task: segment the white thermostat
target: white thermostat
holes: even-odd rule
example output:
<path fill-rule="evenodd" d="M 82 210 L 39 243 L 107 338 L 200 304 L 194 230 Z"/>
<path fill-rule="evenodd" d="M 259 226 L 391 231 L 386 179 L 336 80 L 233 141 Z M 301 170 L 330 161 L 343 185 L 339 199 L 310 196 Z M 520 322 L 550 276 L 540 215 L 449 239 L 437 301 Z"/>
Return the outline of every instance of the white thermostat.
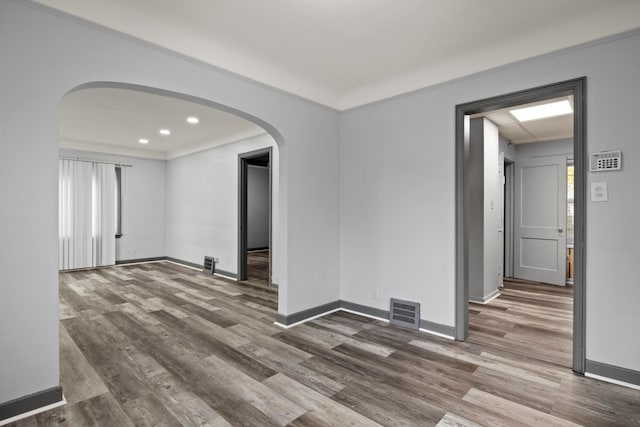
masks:
<path fill-rule="evenodd" d="M 602 171 L 621 170 L 622 164 L 621 151 L 606 151 L 608 152 L 590 153 L 590 172 Z"/>

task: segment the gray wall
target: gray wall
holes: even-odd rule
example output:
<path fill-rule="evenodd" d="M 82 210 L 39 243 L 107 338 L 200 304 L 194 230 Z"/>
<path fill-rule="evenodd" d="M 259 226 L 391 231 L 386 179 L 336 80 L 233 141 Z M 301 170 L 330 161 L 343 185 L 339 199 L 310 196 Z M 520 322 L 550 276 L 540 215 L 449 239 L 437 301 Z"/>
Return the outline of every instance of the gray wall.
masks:
<path fill-rule="evenodd" d="M 421 302 L 423 319 L 454 326 L 455 277 L 455 105 L 583 76 L 587 76 L 587 152 L 622 149 L 624 158 L 623 171 L 589 174 L 587 181 L 608 180 L 609 203 L 587 203 L 586 222 L 586 354 L 588 359 L 640 371 L 640 341 L 628 339 L 627 325 L 640 324 L 640 292 L 635 265 L 640 257 L 640 228 L 636 225 L 640 201 L 636 195 L 640 174 L 640 147 L 637 143 L 636 104 L 640 94 L 637 72 L 640 66 L 640 32 L 535 58 L 347 111 L 341 115 L 340 167 L 341 171 L 341 257 L 340 270 L 342 299 L 387 310 L 388 297 L 395 296 Z M 374 298 L 371 288 L 379 288 L 380 299 Z"/>
<path fill-rule="evenodd" d="M 499 182 L 498 147 L 498 127 L 492 122 L 483 117 L 470 120 L 470 131 L 469 178 L 471 187 L 469 204 L 470 208 L 470 220 L 469 239 L 470 243 L 469 274 L 469 300 L 474 302 L 483 303 L 495 295 L 498 289 L 498 268 L 499 262 L 498 231 L 500 224 L 499 196 L 498 192 L 502 190 L 502 186 L 498 187 Z"/>
<path fill-rule="evenodd" d="M 567 139 L 563 139 L 522 144 L 518 144 L 517 147 L 516 162 L 526 162 L 530 159 L 536 157 L 564 155 L 569 159 L 573 159 L 573 141 L 572 137 Z"/>
<path fill-rule="evenodd" d="M 269 247 L 269 169 L 266 167 L 248 165 L 247 176 L 247 249 L 256 249 Z"/>
<path fill-rule="evenodd" d="M 156 160 L 91 152 L 87 151 L 61 148 L 59 152 L 61 156 L 119 163 L 131 165 L 132 167 L 123 168 L 124 177 L 123 181 L 122 208 L 122 237 L 116 240 L 116 261 L 145 258 L 162 257 L 166 255 L 165 238 L 165 198 L 166 162 L 162 160 Z"/>
<path fill-rule="evenodd" d="M 58 110 L 61 99 L 69 91 L 89 82 L 116 82 L 160 88 L 209 102 L 253 120 L 270 131 L 278 142 L 281 162 L 280 214 L 281 266 L 279 277 L 279 312 L 285 315 L 339 299 L 339 224 L 338 113 L 333 110 L 166 51 L 27 2 L 2 1 L 0 5 L 0 51 L 2 55 L 2 78 L 0 82 L 0 140 L 4 165 L 0 173 L 3 182 L 15 184 L 0 186 L 0 198 L 3 202 L 0 220 L 5 226 L 0 262 L 4 282 L 0 290 L 0 403 L 59 385 L 57 309 L 57 282 L 58 235 L 57 228 Z M 33 263 L 34 247 L 37 247 L 38 263 Z"/>
<path fill-rule="evenodd" d="M 274 208 L 273 223 L 273 252 L 272 281 L 279 284 L 282 261 L 281 244 L 277 237 L 280 233 L 279 218 L 275 213 L 281 202 L 278 177 L 280 168 L 278 148 L 270 135 L 264 134 L 197 153 L 168 161 L 167 168 L 167 255 L 174 258 L 201 264 L 205 255 L 219 258 L 216 269 L 237 274 L 238 228 L 238 155 L 244 153 L 267 147 L 274 146 L 271 162 L 274 177 L 273 204 Z"/>

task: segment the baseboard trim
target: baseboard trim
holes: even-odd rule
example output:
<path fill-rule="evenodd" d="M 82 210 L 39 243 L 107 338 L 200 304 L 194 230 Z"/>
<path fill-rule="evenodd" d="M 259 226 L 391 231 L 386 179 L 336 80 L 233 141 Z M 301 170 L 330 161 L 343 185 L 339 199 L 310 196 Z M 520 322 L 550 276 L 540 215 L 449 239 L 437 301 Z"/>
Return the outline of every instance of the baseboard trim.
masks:
<path fill-rule="evenodd" d="M 116 265 L 122 265 L 152 262 L 164 261 L 168 261 L 202 271 L 203 265 L 171 257 L 166 256 L 164 257 L 160 257 L 146 258 L 123 260 L 116 261 Z M 238 274 L 222 270 L 216 268 L 214 274 L 217 275 L 235 280 L 237 280 L 237 275 Z"/>
<path fill-rule="evenodd" d="M 10 421 L 8 420 L 28 412 L 37 410 L 43 407 L 63 402 L 62 386 L 57 386 L 28 395 L 0 404 L 0 425 Z"/>
<path fill-rule="evenodd" d="M 499 296 L 500 296 L 500 292 L 499 289 L 497 289 L 488 295 L 481 298 L 472 297 L 470 296 L 468 301 L 472 303 L 485 305 L 487 304 Z"/>
<path fill-rule="evenodd" d="M 311 318 L 315 318 L 340 308 L 340 300 L 330 302 L 295 313 L 289 315 L 277 314 L 277 323 L 286 327 L 290 327 L 294 324 L 310 320 Z"/>
<path fill-rule="evenodd" d="M 168 261 L 202 271 L 203 269 L 203 265 L 167 256 L 163 258 Z M 237 280 L 237 274 L 229 272 L 215 268 L 214 275 L 220 276 L 234 280 Z"/>
<path fill-rule="evenodd" d="M 164 261 L 168 258 L 166 257 L 152 257 L 148 258 L 129 259 L 123 260 L 116 260 L 116 265 L 134 264 L 152 262 Z"/>
<path fill-rule="evenodd" d="M 215 275 L 224 276 L 222 277 L 229 278 L 235 280 L 237 280 L 237 274 L 218 269 L 216 267 L 214 274 Z"/>
<path fill-rule="evenodd" d="M 454 340 L 455 334 L 455 327 L 441 324 L 423 319 L 420 319 L 420 329 L 430 333 Z"/>
<path fill-rule="evenodd" d="M 165 259 L 166 260 L 174 263 L 179 264 L 196 269 L 202 271 L 204 265 L 200 264 L 194 263 L 187 261 L 167 256 Z"/>
<path fill-rule="evenodd" d="M 343 300 L 338 300 L 289 315 L 278 314 L 276 324 L 287 328 L 325 315 L 340 310 L 346 311 L 365 316 L 375 318 L 387 322 L 389 317 L 389 311 Z M 424 332 L 430 333 L 452 339 L 455 335 L 455 327 L 440 324 L 422 319 L 420 321 L 420 330 Z"/>
<path fill-rule="evenodd" d="M 374 317 L 383 320 L 388 321 L 389 315 L 389 311 L 359 304 L 350 302 L 348 301 L 340 300 L 340 308 Z"/>
<path fill-rule="evenodd" d="M 636 389 L 640 388 L 640 371 L 625 368 L 594 361 L 586 360 L 585 376 L 592 376 L 606 381 L 611 380 L 617 384 L 628 386 Z"/>

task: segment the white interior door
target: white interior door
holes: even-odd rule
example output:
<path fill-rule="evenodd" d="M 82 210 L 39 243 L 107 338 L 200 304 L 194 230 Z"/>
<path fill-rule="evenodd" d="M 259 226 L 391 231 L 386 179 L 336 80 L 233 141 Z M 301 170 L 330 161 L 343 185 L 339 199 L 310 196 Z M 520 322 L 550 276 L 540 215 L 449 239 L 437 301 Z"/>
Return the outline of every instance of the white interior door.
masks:
<path fill-rule="evenodd" d="M 516 166 L 515 248 L 515 276 L 518 278 L 564 286 L 566 281 L 565 275 L 567 196 L 566 156 L 561 156 L 535 158 Z"/>

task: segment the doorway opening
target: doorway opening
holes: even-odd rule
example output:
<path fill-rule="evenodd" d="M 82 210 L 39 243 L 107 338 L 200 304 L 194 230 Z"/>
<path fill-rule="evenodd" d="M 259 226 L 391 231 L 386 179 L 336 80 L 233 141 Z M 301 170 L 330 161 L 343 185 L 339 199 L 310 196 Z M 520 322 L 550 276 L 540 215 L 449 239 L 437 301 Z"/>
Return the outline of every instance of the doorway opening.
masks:
<path fill-rule="evenodd" d="M 502 285 L 503 278 L 512 278 L 563 286 L 573 277 L 570 270 L 573 241 L 573 96 L 563 96 L 528 104 L 471 115 L 470 137 L 471 143 L 470 169 L 484 185 L 477 193 L 483 197 L 483 210 L 472 218 L 472 226 L 478 221 L 484 221 L 484 270 L 490 269 L 497 270 L 497 282 L 495 270 L 486 280 L 491 282 L 491 291 Z M 548 109 L 560 104 L 567 108 L 551 116 L 520 120 L 511 113 L 535 108 Z M 483 303 L 486 293 L 476 296 L 472 285 L 471 301 Z M 497 252 L 497 260 L 490 261 L 493 252 Z M 495 239 L 497 227 L 497 247 L 491 241 Z M 472 201 L 471 211 L 475 213 Z"/>
<path fill-rule="evenodd" d="M 270 147 L 239 154 L 238 159 L 239 182 L 238 189 L 238 216 L 238 280 L 261 286 L 272 287 L 271 272 L 272 232 L 272 149 Z"/>
<path fill-rule="evenodd" d="M 572 367 L 575 372 L 584 373 L 585 357 L 584 228 L 585 198 L 585 123 L 584 106 L 585 78 L 581 78 L 456 106 L 456 212 L 456 340 L 466 340 L 469 333 L 469 313 L 470 287 L 477 278 L 477 271 L 485 272 L 484 263 L 485 247 L 477 244 L 478 225 L 484 226 L 482 208 L 495 209 L 495 201 L 484 199 L 485 180 L 478 180 L 477 162 L 474 164 L 474 152 L 482 152 L 483 142 L 471 138 L 471 126 L 480 126 L 484 132 L 496 132 L 489 123 L 472 123 L 472 117 L 493 111 L 514 108 L 520 105 L 547 102 L 554 98 L 569 97 L 573 100 L 572 143 L 575 197 L 573 201 L 574 215 L 573 279 L 574 283 L 572 319 Z M 567 157 L 557 156 L 552 163 L 550 157 L 544 161 L 532 158 L 528 168 L 500 165 L 505 172 L 505 178 L 500 177 L 500 183 L 506 182 L 508 174 L 515 174 L 515 187 L 530 190 L 529 206 L 521 204 L 518 210 L 517 192 L 510 190 L 496 192 L 496 202 L 498 193 L 508 206 L 509 200 L 515 201 L 515 209 L 497 210 L 504 213 L 504 228 L 498 217 L 493 219 L 498 234 L 493 241 L 504 239 L 505 245 L 493 244 L 504 249 L 502 273 L 518 275 L 517 265 L 528 267 L 532 260 L 538 263 L 533 270 L 540 274 L 547 273 L 562 274 L 562 286 L 566 281 L 565 272 L 567 216 Z M 564 209 L 564 214 L 552 228 L 544 222 L 550 215 L 537 209 L 554 196 L 556 210 Z M 539 232 L 555 233 L 552 235 L 518 239 L 518 219 L 527 218 L 525 232 L 531 231 L 528 225 L 540 222 Z M 552 243 L 563 250 L 532 252 L 530 250 Z M 551 193 L 539 188 L 544 181 L 555 182 L 556 191 Z M 514 237 L 508 237 L 508 225 L 512 221 Z M 509 239 L 514 242 L 513 252 L 509 252 Z M 518 251 L 529 250 L 525 256 Z M 555 269 L 547 268 L 552 264 L 556 265 Z M 517 263 L 525 258 L 527 262 Z M 495 275 L 493 281 L 498 282 Z"/>
<path fill-rule="evenodd" d="M 69 404 L 83 404 L 96 393 L 87 389 L 86 377 L 78 384 L 77 367 L 90 374 L 91 390 L 99 390 L 105 387 L 78 348 L 79 342 L 90 335 L 105 345 L 97 354 L 110 354 L 110 359 L 125 360 L 129 354 L 107 353 L 119 342 L 99 339 L 105 324 L 114 321 L 102 315 L 113 314 L 125 322 L 137 323 L 136 313 L 151 309 L 148 300 L 152 298 L 156 313 L 161 306 L 182 318 L 188 318 L 197 322 L 176 331 L 175 339 L 180 339 L 197 325 L 216 323 L 209 315 L 217 310 L 231 309 L 229 295 L 240 295 L 222 288 L 237 286 L 229 279 L 235 279 L 237 230 L 233 224 L 237 217 L 237 190 L 230 182 L 235 181 L 238 153 L 269 145 L 269 212 L 275 211 L 275 219 L 269 218 L 269 271 L 273 258 L 276 270 L 273 276 L 277 282 L 277 261 L 284 253 L 271 245 L 271 222 L 278 233 L 279 191 L 278 187 L 279 145 L 284 141 L 275 129 L 259 119 L 207 100 L 154 88 L 119 83 L 97 82 L 74 88 L 60 101 L 59 144 L 59 210 L 72 213 L 60 216 L 60 270 L 84 270 L 60 274 L 58 282 L 60 354 L 73 357 L 60 357 L 60 381 Z M 202 260 L 207 255 L 220 259 L 215 278 L 202 271 Z M 99 247 L 102 255 L 108 251 L 110 260 L 100 262 L 101 269 L 77 262 L 94 261 L 93 249 Z M 142 292 L 122 292 L 121 282 L 128 277 L 136 280 Z M 259 300 L 277 311 L 278 297 L 274 291 Z M 149 293 L 144 285 L 155 281 L 162 284 Z M 198 282 L 202 290 L 187 292 Z M 275 170 L 275 182 L 271 188 L 271 169 Z M 97 313 L 90 319 L 82 313 Z M 171 132 L 159 133 L 166 125 Z M 82 246 L 71 241 L 77 236 Z M 82 204 L 76 196 L 76 192 L 83 196 Z M 211 285 L 223 291 L 216 294 Z"/>

